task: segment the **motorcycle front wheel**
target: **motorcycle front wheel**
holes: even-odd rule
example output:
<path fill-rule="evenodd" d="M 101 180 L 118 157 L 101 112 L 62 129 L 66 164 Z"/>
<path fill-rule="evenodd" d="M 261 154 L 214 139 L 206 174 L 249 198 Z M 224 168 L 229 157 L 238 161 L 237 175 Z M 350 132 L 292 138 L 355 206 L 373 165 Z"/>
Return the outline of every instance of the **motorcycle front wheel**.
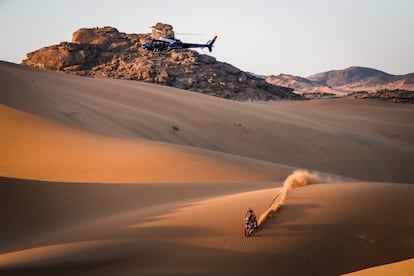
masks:
<path fill-rule="evenodd" d="M 246 237 L 250 236 L 253 231 L 253 229 L 247 228 L 245 228 L 244 234 Z"/>

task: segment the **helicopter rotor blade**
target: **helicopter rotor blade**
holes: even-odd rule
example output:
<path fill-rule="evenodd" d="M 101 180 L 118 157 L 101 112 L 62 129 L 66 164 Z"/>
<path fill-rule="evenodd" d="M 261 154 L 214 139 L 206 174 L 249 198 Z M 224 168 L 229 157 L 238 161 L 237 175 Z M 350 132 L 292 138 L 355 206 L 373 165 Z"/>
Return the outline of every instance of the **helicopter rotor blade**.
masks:
<path fill-rule="evenodd" d="M 183 33 L 173 32 L 177 35 L 185 35 L 200 36 L 205 36 L 205 34 L 199 33 Z M 150 26 L 147 28 L 150 28 L 156 32 L 158 33 L 165 34 L 165 32 L 161 30 L 155 28 L 157 27 L 154 26 Z"/>
<path fill-rule="evenodd" d="M 176 33 L 174 34 L 181 35 L 185 35 L 200 36 L 205 36 L 205 34 L 199 33 Z"/>

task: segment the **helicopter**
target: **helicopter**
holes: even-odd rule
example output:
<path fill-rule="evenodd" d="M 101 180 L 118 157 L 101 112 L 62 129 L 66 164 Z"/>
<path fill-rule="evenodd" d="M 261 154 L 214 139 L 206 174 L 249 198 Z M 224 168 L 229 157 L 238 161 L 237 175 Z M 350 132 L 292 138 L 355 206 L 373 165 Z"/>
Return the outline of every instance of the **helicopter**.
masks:
<path fill-rule="evenodd" d="M 155 52 L 168 51 L 176 49 L 200 48 L 208 48 L 209 52 L 212 52 L 213 45 L 215 42 L 218 36 L 216 35 L 210 40 L 206 43 L 205 44 L 191 43 L 182 42 L 182 41 L 173 37 L 168 38 L 162 37 L 158 39 L 153 38 L 146 41 L 141 47 L 141 48 Z M 163 32 L 159 30 L 155 30 L 156 32 L 163 33 Z"/>

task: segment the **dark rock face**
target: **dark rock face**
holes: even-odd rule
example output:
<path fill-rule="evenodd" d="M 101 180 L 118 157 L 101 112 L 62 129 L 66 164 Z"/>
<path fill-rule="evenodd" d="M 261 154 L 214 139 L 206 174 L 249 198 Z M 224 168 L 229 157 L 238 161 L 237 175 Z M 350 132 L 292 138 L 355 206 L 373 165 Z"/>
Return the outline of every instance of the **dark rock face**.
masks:
<path fill-rule="evenodd" d="M 391 102 L 398 103 L 409 103 L 413 104 L 414 102 L 414 91 L 409 91 L 401 90 L 395 89 L 397 90 L 382 90 L 375 92 L 371 93 L 366 91 L 355 92 L 349 95 L 348 98 L 355 99 L 372 99 Z"/>
<path fill-rule="evenodd" d="M 113 78 L 143 81 L 185 89 L 225 98 L 239 100 L 265 100 L 288 99 L 302 99 L 302 96 L 293 93 L 293 89 L 269 84 L 265 80 L 248 73 L 244 72 L 229 64 L 217 61 L 214 57 L 206 55 L 190 50 L 175 50 L 167 52 L 155 53 L 141 48 L 142 44 L 151 37 L 157 36 L 160 32 L 167 33 L 170 37 L 174 36 L 172 25 L 157 23 L 153 28 L 152 34 L 129 34 L 123 33 L 112 27 L 94 28 L 83 28 L 76 31 L 73 35 L 71 43 L 63 42 L 58 45 L 49 46 L 27 54 L 27 59 L 22 63 L 30 66 L 59 71 L 67 72 L 83 76 L 106 78 Z"/>

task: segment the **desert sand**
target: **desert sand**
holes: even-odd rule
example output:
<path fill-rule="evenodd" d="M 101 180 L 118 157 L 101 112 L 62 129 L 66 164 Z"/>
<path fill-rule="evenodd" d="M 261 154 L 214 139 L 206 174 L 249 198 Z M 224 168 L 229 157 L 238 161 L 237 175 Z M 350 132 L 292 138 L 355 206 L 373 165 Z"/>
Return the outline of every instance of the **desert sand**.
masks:
<path fill-rule="evenodd" d="M 0 275 L 335 275 L 353 273 L 357 275 L 412 275 L 414 271 L 414 172 L 414 106 L 371 101 L 337 99 L 310 101 L 291 101 L 247 103 L 230 101 L 178 89 L 134 81 L 87 78 L 0 62 L 0 222 Z M 258 216 L 267 214 L 254 234 L 246 239 L 243 234 L 243 215 L 247 207 L 253 208 Z"/>

